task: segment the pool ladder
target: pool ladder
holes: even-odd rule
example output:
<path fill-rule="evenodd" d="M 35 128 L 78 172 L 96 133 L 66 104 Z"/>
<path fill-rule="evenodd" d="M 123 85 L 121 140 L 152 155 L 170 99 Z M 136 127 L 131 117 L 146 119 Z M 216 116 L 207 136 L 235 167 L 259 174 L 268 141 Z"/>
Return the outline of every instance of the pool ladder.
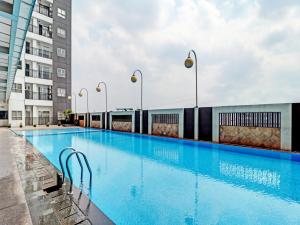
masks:
<path fill-rule="evenodd" d="M 73 194 L 73 180 L 69 167 L 69 162 L 72 156 L 75 154 L 81 169 L 81 174 L 80 178 L 81 182 L 81 187 L 83 184 L 83 167 L 82 162 L 80 158 L 80 154 L 82 156 L 87 167 L 89 172 L 89 192 L 91 192 L 92 182 L 92 173 L 91 168 L 87 159 L 86 155 L 80 151 L 78 151 L 72 147 L 69 147 L 62 149 L 59 156 L 59 161 L 63 177 L 62 178 L 62 184 L 64 183 L 65 179 L 65 172 L 62 161 L 62 156 L 65 151 L 70 150 L 73 152 L 69 153 L 69 154 L 66 159 L 66 163 L 65 163 L 69 179 L 70 179 L 70 188 L 68 194 Z"/>

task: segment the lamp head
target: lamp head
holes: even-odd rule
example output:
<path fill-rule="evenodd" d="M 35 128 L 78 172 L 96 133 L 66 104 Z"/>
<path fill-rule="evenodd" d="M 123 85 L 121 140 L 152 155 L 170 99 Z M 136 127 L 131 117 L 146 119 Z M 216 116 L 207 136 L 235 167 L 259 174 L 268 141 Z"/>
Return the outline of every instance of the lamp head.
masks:
<path fill-rule="evenodd" d="M 191 57 L 189 55 L 185 61 L 185 63 L 184 63 L 186 68 L 191 68 L 192 67 L 194 63 Z"/>
<path fill-rule="evenodd" d="M 72 100 L 72 96 L 68 96 L 68 100 L 71 101 Z"/>
<path fill-rule="evenodd" d="M 99 85 L 96 87 L 96 91 L 98 92 L 101 92 L 101 89 Z"/>
<path fill-rule="evenodd" d="M 78 95 L 80 96 L 78 97 L 81 97 L 83 96 L 83 93 L 81 92 L 80 91 Z"/>
<path fill-rule="evenodd" d="M 131 77 L 131 80 L 134 84 L 137 80 L 137 78 L 134 73 Z"/>

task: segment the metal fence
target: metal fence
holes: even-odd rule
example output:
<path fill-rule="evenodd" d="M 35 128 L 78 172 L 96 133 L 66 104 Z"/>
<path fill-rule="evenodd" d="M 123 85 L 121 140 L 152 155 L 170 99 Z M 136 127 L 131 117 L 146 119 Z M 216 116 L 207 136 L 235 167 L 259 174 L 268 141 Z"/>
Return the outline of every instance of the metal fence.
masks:
<path fill-rule="evenodd" d="M 46 6 L 42 4 L 38 4 L 40 5 L 36 5 L 34 8 L 34 12 L 35 11 L 48 17 L 52 18 L 53 14 L 51 9 L 50 11 L 50 7 Z"/>
<path fill-rule="evenodd" d="M 25 50 L 27 54 L 29 54 L 39 56 L 45 58 L 53 59 L 52 58 L 52 52 L 49 51 L 44 49 L 30 47 L 26 47 L 26 50 Z"/>
<path fill-rule="evenodd" d="M 179 122 L 179 114 L 156 114 L 152 115 L 152 123 L 157 123 L 174 124 L 178 124 Z"/>
<path fill-rule="evenodd" d="M 31 24 L 30 23 L 28 30 L 30 32 L 41 35 L 42 36 L 49 37 L 47 38 L 52 38 L 52 31 L 50 31 L 49 27 L 43 26 L 35 26 Z"/>
<path fill-rule="evenodd" d="M 52 100 L 52 94 L 50 93 L 38 92 L 34 92 L 26 90 L 25 91 L 25 99 L 38 100 Z"/>
<path fill-rule="evenodd" d="M 219 125 L 222 126 L 233 126 L 252 127 L 257 127 L 276 128 L 280 128 L 281 126 L 281 113 L 279 112 L 246 112 L 244 113 L 220 113 L 219 116 Z"/>
<path fill-rule="evenodd" d="M 29 69 L 25 69 L 25 76 L 30 77 L 44 79 L 51 79 L 52 77 L 52 72 L 37 70 Z"/>

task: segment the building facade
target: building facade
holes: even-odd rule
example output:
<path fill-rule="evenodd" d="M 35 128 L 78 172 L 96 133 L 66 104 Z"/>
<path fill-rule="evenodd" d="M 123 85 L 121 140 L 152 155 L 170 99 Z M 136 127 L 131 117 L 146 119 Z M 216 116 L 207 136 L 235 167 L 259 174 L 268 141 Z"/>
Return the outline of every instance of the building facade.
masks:
<path fill-rule="evenodd" d="M 38 0 L 35 5 L 31 20 L 24 45 L 20 63 L 15 78 L 8 106 L 8 122 L 12 127 L 32 125 L 43 125 L 49 123 L 54 123 L 63 118 L 63 110 L 71 108 L 71 104 L 68 100 L 68 96 L 71 95 L 71 4 L 71 0 Z"/>

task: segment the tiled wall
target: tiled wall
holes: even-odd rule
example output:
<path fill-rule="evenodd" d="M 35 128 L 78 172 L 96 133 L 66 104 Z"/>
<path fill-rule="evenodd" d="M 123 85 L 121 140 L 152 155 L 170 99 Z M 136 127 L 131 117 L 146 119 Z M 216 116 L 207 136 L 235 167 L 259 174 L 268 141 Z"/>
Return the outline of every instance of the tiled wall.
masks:
<path fill-rule="evenodd" d="M 228 143 L 242 145 L 254 146 L 259 147 L 276 149 L 280 149 L 281 145 L 281 137 L 280 128 L 275 128 L 253 127 L 249 127 L 229 126 L 220 126 L 220 130 L 219 135 L 220 133 L 219 141 L 222 143 Z"/>
<path fill-rule="evenodd" d="M 126 122 L 116 121 L 112 121 L 112 130 L 122 131 L 131 132 L 132 132 L 132 122 Z"/>
<path fill-rule="evenodd" d="M 101 120 L 99 121 L 91 121 L 91 127 L 94 128 L 100 128 L 101 130 L 102 126 L 102 121 Z"/>
<path fill-rule="evenodd" d="M 158 123 L 153 123 L 152 126 L 152 134 L 155 135 L 164 136 L 175 137 L 179 137 L 179 126 L 178 124 L 174 124 Z"/>

